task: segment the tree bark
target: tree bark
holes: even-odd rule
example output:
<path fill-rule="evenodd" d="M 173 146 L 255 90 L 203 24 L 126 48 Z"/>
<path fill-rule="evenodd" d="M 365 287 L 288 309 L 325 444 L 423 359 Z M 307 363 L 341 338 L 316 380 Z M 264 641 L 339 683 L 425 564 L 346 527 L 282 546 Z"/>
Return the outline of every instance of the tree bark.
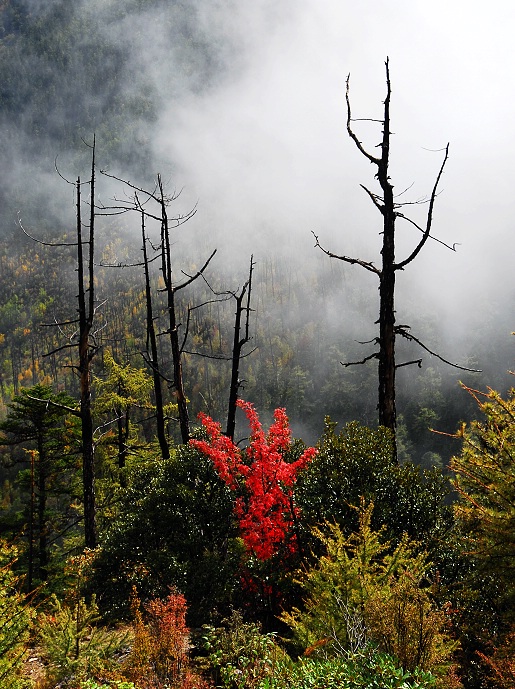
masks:
<path fill-rule="evenodd" d="M 157 340 L 154 323 L 152 299 L 147 250 L 146 246 L 145 219 L 144 213 L 142 211 L 142 248 L 144 261 L 146 308 L 146 315 L 147 325 L 146 329 L 147 337 L 147 351 L 150 355 L 150 364 L 152 371 L 153 382 L 156 407 L 156 426 L 158 441 L 163 459 L 168 459 L 170 456 L 169 446 L 166 434 L 161 375 L 160 376 L 157 344 Z"/>
<path fill-rule="evenodd" d="M 94 314 L 94 221 L 95 217 L 94 196 L 95 174 L 95 144 L 93 144 L 90 186 L 90 210 L 88 266 L 88 298 L 86 302 L 86 290 L 85 286 L 81 207 L 81 188 L 80 177 L 77 181 L 77 250 L 78 269 L 79 361 L 78 369 L 80 378 L 80 407 L 83 471 L 84 530 L 85 538 L 85 546 L 92 549 L 97 546 L 95 483 L 93 425 L 91 406 L 91 377 L 90 364 L 95 350 L 90 351 L 90 336 Z"/>
<path fill-rule="evenodd" d="M 379 424 L 389 428 L 395 435 L 396 427 L 395 373 L 396 369 L 395 352 L 395 219 L 395 205 L 392 185 L 389 176 L 390 126 L 390 99 L 391 91 L 388 64 L 386 64 L 387 87 L 387 93 L 384 104 L 383 136 L 381 147 L 381 158 L 378 164 L 378 170 L 377 177 L 383 193 L 382 211 L 383 215 L 383 224 L 382 267 L 379 278 L 380 311 L 379 316 L 379 352 L 378 377 L 379 381 L 378 392 Z"/>
<path fill-rule="evenodd" d="M 241 290 L 240 295 L 235 295 L 236 306 L 232 358 L 231 380 L 230 387 L 227 424 L 226 434 L 230 439 L 234 441 L 237 402 L 239 389 L 241 385 L 239 371 L 242 348 L 249 340 L 249 325 L 250 303 L 252 284 L 253 258 L 251 255 L 249 274 L 249 278 Z M 242 315 L 245 310 L 246 314 L 245 334 L 241 338 L 241 323 Z M 246 307 L 243 306 L 243 301 L 247 294 Z"/>
<path fill-rule="evenodd" d="M 182 442 L 186 444 L 190 437 L 190 428 L 189 415 L 184 387 L 182 365 L 182 354 L 179 339 L 174 289 L 171 256 L 171 250 L 168 219 L 163 187 L 161 177 L 158 175 L 158 185 L 160 194 L 162 218 L 161 225 L 162 272 L 167 298 L 167 308 L 169 320 L 169 326 L 168 330 L 172 353 L 173 375 L 173 382 L 178 410 L 179 423 Z"/>

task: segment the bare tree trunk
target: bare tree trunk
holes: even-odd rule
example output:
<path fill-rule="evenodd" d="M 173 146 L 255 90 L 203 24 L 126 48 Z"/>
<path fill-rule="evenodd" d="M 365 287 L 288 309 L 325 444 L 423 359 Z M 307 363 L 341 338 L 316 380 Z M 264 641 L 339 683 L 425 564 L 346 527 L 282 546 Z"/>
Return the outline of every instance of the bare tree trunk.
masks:
<path fill-rule="evenodd" d="M 239 374 L 239 370 L 242 348 L 249 340 L 249 326 L 250 304 L 252 284 L 253 258 L 251 255 L 249 274 L 249 278 L 241 290 L 240 294 L 235 295 L 236 307 L 232 356 L 232 367 L 229 400 L 227 426 L 226 435 L 234 441 L 236 409 L 239 389 L 241 385 Z M 244 311 L 246 312 L 245 334 L 241 338 L 241 318 Z M 246 294 L 247 295 L 246 306 L 242 306 Z"/>
<path fill-rule="evenodd" d="M 337 255 L 322 247 L 315 234 L 316 246 L 329 256 L 351 264 L 356 264 L 378 276 L 379 282 L 379 335 L 375 340 L 379 350 L 367 356 L 361 361 L 347 362 L 342 365 L 362 364 L 372 359 L 378 359 L 378 402 L 379 424 L 391 430 L 395 442 L 396 426 L 396 368 L 413 363 L 420 364 L 421 360 L 412 361 L 401 364 L 396 363 L 395 341 L 396 335 L 418 342 L 425 349 L 445 362 L 458 368 L 463 368 L 449 362 L 427 348 L 416 338 L 408 332 L 408 326 L 396 326 L 395 313 L 395 283 L 396 273 L 414 260 L 429 238 L 434 239 L 430 233 L 432 222 L 432 214 L 438 187 L 448 156 L 448 145 L 429 200 L 426 224 L 423 228 L 400 211 L 404 204 L 396 202 L 389 174 L 390 132 L 390 106 L 391 88 L 388 59 L 385 64 L 387 90 L 384 107 L 382 139 L 379 145 L 380 155 L 372 154 L 366 150 L 354 131 L 349 95 L 349 77 L 347 81 L 347 132 L 362 155 L 377 167 L 376 177 L 381 188 L 381 193 L 376 193 L 361 185 L 378 211 L 383 215 L 383 242 L 381 252 L 381 268 L 376 267 L 372 262 L 343 255 Z M 399 217 L 407 221 L 423 235 L 409 256 L 396 264 L 395 247 L 395 237 L 396 221 Z M 455 245 L 451 246 L 437 240 L 449 249 L 455 250 Z M 394 460 L 397 461 L 397 449 L 394 441 Z"/>
<path fill-rule="evenodd" d="M 113 207 L 114 212 L 137 210 L 145 216 L 160 221 L 161 268 L 167 300 L 168 327 L 166 332 L 169 336 L 172 356 L 173 378 L 171 385 L 175 392 L 182 442 L 187 443 L 190 436 L 190 426 L 187 402 L 184 386 L 182 364 L 182 354 L 188 331 L 187 324 L 182 344 L 179 340 L 179 329 L 180 325 L 177 321 L 177 314 L 175 296 L 177 291 L 190 284 L 201 275 L 217 251 L 215 249 L 202 268 L 198 272 L 181 283 L 174 286 L 171 256 L 170 229 L 167 207 L 176 197 L 167 197 L 164 192 L 161 176 L 157 175 L 157 185 L 155 191 L 147 191 L 113 175 L 103 172 L 107 176 L 122 182 L 135 192 L 133 203 Z M 147 196 L 147 202 L 151 199 L 158 204 L 160 211 L 160 217 L 148 211 L 145 205 L 141 203 L 138 196 L 141 192 Z M 166 437 L 160 420 L 158 417 L 158 435 L 163 454 L 167 453 L 165 447 Z M 173 219 L 177 226 L 181 225 L 194 215 L 195 210 Z M 147 338 L 151 345 L 151 333 L 153 326 L 147 325 Z M 157 349 L 151 355 L 154 366 L 157 365 Z M 157 395 L 156 407 L 160 408 L 158 385 L 154 385 Z M 147 324 L 153 323 L 152 316 L 147 316 Z M 147 306 L 150 304 L 147 290 Z M 158 369 L 154 367 L 154 373 L 158 373 Z"/>
<path fill-rule="evenodd" d="M 161 375 L 159 369 L 157 342 L 156 332 L 155 332 L 151 290 L 148 260 L 146 244 L 145 223 L 145 217 L 142 211 L 142 248 L 144 260 L 145 284 L 147 327 L 146 325 L 147 341 L 147 351 L 150 355 L 150 365 L 152 372 L 156 410 L 156 417 L 157 435 L 160 448 L 163 459 L 168 459 L 170 456 L 169 446 L 166 434 Z"/>
<path fill-rule="evenodd" d="M 395 435 L 396 429 L 395 373 L 396 369 L 395 352 L 395 306 L 394 302 L 395 290 L 395 205 L 392 185 L 389 178 L 390 124 L 390 98 L 391 92 L 389 74 L 387 64 L 387 94 L 384 103 L 383 137 L 381 147 L 381 157 L 378 163 L 378 170 L 377 177 L 383 193 L 383 203 L 382 207 L 383 223 L 382 267 L 379 277 L 380 282 L 379 289 L 380 298 L 378 375 L 379 383 L 378 392 L 379 424 L 389 428 Z"/>
<path fill-rule="evenodd" d="M 395 312 L 394 305 L 395 271 L 382 271 L 379 290 L 380 294 L 379 340 L 378 369 L 378 377 L 379 381 L 378 396 L 379 424 L 390 429 L 395 433 L 396 425 L 395 375 L 396 371 L 395 348 Z"/>
<path fill-rule="evenodd" d="M 91 407 L 91 376 L 90 365 L 96 349 L 90 350 L 90 336 L 94 314 L 94 221 L 95 217 L 94 196 L 95 174 L 95 144 L 93 144 L 92 153 L 92 163 L 90 185 L 90 209 L 88 271 L 88 298 L 86 302 L 86 291 L 85 284 L 81 210 L 80 177 L 77 181 L 77 237 L 78 271 L 79 353 L 80 399 L 80 408 L 83 468 L 84 529 L 85 537 L 85 547 L 93 549 L 97 544 L 96 513 L 93 426 Z"/>
<path fill-rule="evenodd" d="M 160 194 L 162 218 L 161 225 L 162 265 L 162 272 L 167 298 L 167 307 L 169 319 L 169 335 L 172 353 L 173 373 L 173 384 L 175 391 L 182 442 L 187 443 L 190 437 L 190 423 L 186 397 L 184 389 L 182 366 L 182 354 L 179 339 L 175 299 L 175 291 L 173 281 L 169 227 L 162 181 L 158 175 L 158 185 Z"/>

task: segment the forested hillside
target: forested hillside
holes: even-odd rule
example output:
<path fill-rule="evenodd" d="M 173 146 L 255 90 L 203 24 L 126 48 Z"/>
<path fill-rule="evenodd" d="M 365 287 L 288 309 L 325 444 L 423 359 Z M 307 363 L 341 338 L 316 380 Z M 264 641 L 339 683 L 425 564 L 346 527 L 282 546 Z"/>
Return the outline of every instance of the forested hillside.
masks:
<path fill-rule="evenodd" d="M 378 363 L 370 348 L 378 343 L 378 284 L 338 256 L 366 253 L 360 264 L 370 272 L 369 247 L 344 229 L 356 222 L 364 232 L 374 216 L 341 217 L 341 229 L 330 228 L 335 254 L 321 250 L 318 232 L 328 224 L 299 226 L 299 215 L 262 194 L 249 168 L 246 183 L 258 200 L 251 208 L 234 197 L 242 222 L 194 194 L 179 153 L 189 136 L 176 143 L 177 158 L 167 157 L 160 143 L 186 130 L 174 105 L 207 96 L 215 119 L 220 96 L 251 65 L 252 34 L 235 30 L 243 11 L 226 3 L 143 0 L 120 1 L 4 0 L 0 5 L 0 363 L 0 686 L 9 689 L 114 689 L 320 687 L 432 687 L 477 689 L 512 687 L 515 680 L 513 609 L 513 396 L 512 285 L 478 294 L 479 275 L 470 272 L 470 300 L 450 306 L 430 282 L 420 281 L 416 261 L 398 277 L 394 318 L 415 337 L 396 341 L 396 434 L 378 424 Z M 256 9 L 245 3 L 244 20 L 260 21 L 267 37 L 295 11 L 288 1 Z M 459 254 L 458 242 L 431 228 L 430 250 Z M 441 200 L 435 184 L 433 195 L 413 202 L 414 209 Z M 231 160 L 219 160 L 220 176 L 233 169 Z M 379 211 L 386 198 L 366 190 Z M 400 253 L 414 240 L 401 236 Z M 370 236 L 382 235 L 380 223 Z"/>

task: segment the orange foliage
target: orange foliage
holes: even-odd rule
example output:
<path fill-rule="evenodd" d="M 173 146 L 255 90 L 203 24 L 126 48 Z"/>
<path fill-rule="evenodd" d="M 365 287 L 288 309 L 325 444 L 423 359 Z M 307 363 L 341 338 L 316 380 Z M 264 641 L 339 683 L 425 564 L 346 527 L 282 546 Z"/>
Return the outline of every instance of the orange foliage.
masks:
<path fill-rule="evenodd" d="M 492 655 L 488 656 L 478 651 L 477 653 L 487 668 L 491 671 L 492 675 L 493 685 L 498 689 L 515 689 L 515 631 L 512 631 L 506 638 L 502 646 L 496 648 Z"/>

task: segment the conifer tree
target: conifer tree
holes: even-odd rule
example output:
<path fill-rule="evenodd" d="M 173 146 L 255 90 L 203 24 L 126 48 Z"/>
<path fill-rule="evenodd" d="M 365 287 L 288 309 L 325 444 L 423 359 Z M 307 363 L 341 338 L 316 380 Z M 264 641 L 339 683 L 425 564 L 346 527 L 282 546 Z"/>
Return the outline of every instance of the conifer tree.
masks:
<path fill-rule="evenodd" d="M 28 558 L 28 589 L 32 590 L 34 579 L 46 580 L 49 561 L 51 536 L 56 527 L 48 506 L 50 496 L 69 491 L 70 469 L 74 469 L 76 455 L 78 451 L 78 430 L 67 410 L 75 401 L 64 392 L 54 393 L 49 386 L 37 385 L 31 388 L 24 389 L 10 402 L 7 417 L 0 425 L 0 442 L 10 446 L 21 445 L 31 453 L 31 467 L 28 490 L 29 497 Z M 56 515 L 58 520 L 66 522 L 66 515 Z"/>
<path fill-rule="evenodd" d="M 451 458 L 450 469 L 456 473 L 455 485 L 460 497 L 455 510 L 469 541 L 470 550 L 480 557 L 490 571 L 494 571 L 500 576 L 511 592 L 515 594 L 515 388 L 511 388 L 505 399 L 497 391 L 490 389 L 484 393 L 463 385 L 463 387 L 477 402 L 482 418 L 467 425 L 463 424 L 455 435 L 462 443 L 461 453 Z"/>

